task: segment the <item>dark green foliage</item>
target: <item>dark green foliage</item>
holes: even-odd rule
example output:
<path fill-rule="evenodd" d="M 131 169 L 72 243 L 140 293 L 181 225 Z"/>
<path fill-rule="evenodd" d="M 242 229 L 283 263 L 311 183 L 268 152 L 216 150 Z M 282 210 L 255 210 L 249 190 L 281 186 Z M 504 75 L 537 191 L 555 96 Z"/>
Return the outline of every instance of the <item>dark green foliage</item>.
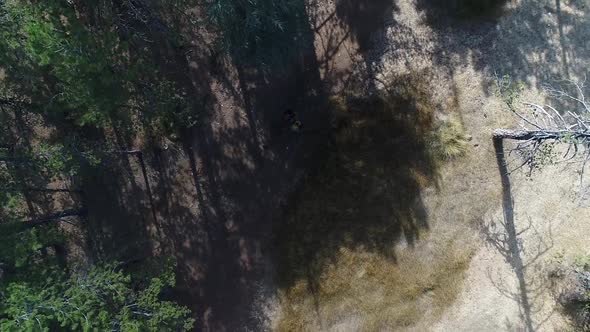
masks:
<path fill-rule="evenodd" d="M 181 93 L 177 83 L 166 78 L 160 65 L 154 58 L 154 52 L 161 51 L 151 49 L 147 36 L 135 30 L 128 31 L 136 22 L 123 22 L 126 12 L 115 12 L 118 8 L 114 2 L 102 1 L 87 3 L 81 8 L 67 0 L 54 0 L 31 3 L 14 0 L 0 3 L 0 57 L 6 78 L 0 82 L 0 98 L 19 102 L 10 106 L 25 106 L 26 110 L 41 114 L 54 122 L 72 121 L 76 126 L 89 126 L 103 128 L 123 122 L 130 128 L 129 122 L 135 122 L 159 126 L 158 120 L 167 123 L 173 118 L 175 127 L 189 127 L 195 124 L 195 120 L 184 121 L 191 104 L 186 93 Z"/>
<path fill-rule="evenodd" d="M 62 250 L 65 238 L 55 222 L 35 226 L 22 222 L 23 197 L 19 192 L 0 191 L 0 331 L 54 331 L 58 330 L 77 331 L 174 331 L 190 330 L 193 323 L 189 310 L 173 302 L 161 300 L 161 293 L 165 288 L 174 286 L 174 264 L 169 264 L 159 273 L 134 273 L 135 279 L 123 271 L 118 264 L 101 264 L 82 268 L 70 267 L 64 259 Z"/>
<path fill-rule="evenodd" d="M 281 65 L 293 58 L 296 49 L 303 45 L 304 31 L 306 21 L 304 0 L 215 0 L 210 3 L 208 9 L 210 22 L 222 33 L 222 45 L 237 61 L 264 66 L 271 65 Z"/>
<path fill-rule="evenodd" d="M 2 301 L 0 307 L 0 331 L 30 331 L 34 330 L 49 331 L 55 330 L 88 331 L 186 331 L 192 327 L 193 321 L 189 316 L 191 311 L 172 302 L 159 300 L 163 289 L 174 285 L 174 276 L 170 268 L 162 276 L 149 280 L 146 286 L 138 289 L 138 284 L 113 264 L 108 264 L 100 267 L 94 267 L 86 271 L 78 271 L 67 277 L 61 272 L 48 270 L 43 274 L 44 280 L 12 282 L 2 288 Z"/>
<path fill-rule="evenodd" d="M 0 223 L 0 331 L 53 331 L 58 330 L 81 331 L 178 331 L 189 330 L 193 323 L 189 310 L 173 302 L 161 300 L 161 293 L 167 287 L 173 287 L 175 283 L 174 272 L 174 264 L 168 263 L 160 272 L 158 277 L 142 277 L 135 279 L 123 271 L 118 264 L 104 264 L 83 268 L 73 268 L 73 273 L 66 267 L 57 250 L 64 240 L 55 224 L 32 228 L 21 222 L 4 222 Z"/>
<path fill-rule="evenodd" d="M 18 184 L 12 175 L 12 170 L 4 163 L 0 163 L 0 189 L 1 187 L 0 193 L 0 241 L 2 241 L 2 237 L 6 235 L 1 228 L 5 223 L 15 222 L 21 220 L 24 216 L 23 206 L 24 200 L 22 193 L 15 191 L 3 189 L 6 188 L 17 187 Z"/>
<path fill-rule="evenodd" d="M 160 81 L 154 80 L 154 82 L 146 83 L 143 87 L 145 97 L 138 101 L 138 105 L 145 110 L 144 115 L 144 119 L 146 123 L 160 133 L 170 134 L 174 133 L 176 129 L 183 128 L 189 128 L 195 126 L 200 119 L 199 114 L 193 111 L 193 106 L 188 97 L 188 93 L 173 82 L 164 80 Z"/>
<path fill-rule="evenodd" d="M 55 227 L 45 227 L 44 229 L 28 228 L 21 222 L 0 223 L 0 230 L 3 234 L 0 234 L 0 251 L 2 254 L 2 258 L 0 261 L 3 265 L 18 269 L 23 268 L 29 272 L 31 265 L 27 266 L 37 253 L 37 251 L 59 240 L 60 236 Z"/>
<path fill-rule="evenodd" d="M 74 266 L 64 255 L 65 239 L 56 221 L 38 223 L 22 222 L 39 214 L 51 215 L 52 211 L 35 212 L 37 206 L 27 197 L 29 188 L 44 190 L 55 179 L 73 178 L 83 168 L 100 164 L 111 149 L 104 142 L 103 132 L 130 132 L 141 126 L 169 131 L 194 125 L 196 121 L 188 95 L 174 80 L 166 76 L 148 41 L 149 33 L 139 33 L 140 28 L 127 16 L 119 2 L 50 0 L 44 1 L 0 0 L 0 142 L 0 192 L 0 331 L 178 331 L 191 329 L 190 311 L 172 302 L 162 300 L 161 294 L 165 288 L 174 286 L 173 266 L 169 266 L 158 278 L 131 276 L 119 264 L 101 263 L 95 266 Z M 34 130 L 50 132 L 49 139 L 33 135 Z"/>
<path fill-rule="evenodd" d="M 80 125 L 91 124 L 101 126 L 107 125 L 108 117 L 129 99 L 128 91 L 125 87 L 126 83 L 126 77 L 115 72 L 112 64 L 120 64 L 125 62 L 125 44 L 121 44 L 114 33 L 109 31 L 101 31 L 97 34 L 93 33 L 76 19 L 74 11 L 70 7 L 62 6 L 50 7 L 44 8 L 30 8 L 30 17 L 25 24 L 24 31 L 27 36 L 26 47 L 30 57 L 40 66 L 47 69 L 53 80 L 52 84 L 59 92 L 50 100 L 46 102 L 48 108 L 55 104 L 59 107 L 64 107 L 70 111 L 69 115 Z"/>
<path fill-rule="evenodd" d="M 8 55 L 4 62 L 9 65 L 6 75 L 4 93 L 13 94 L 16 99 L 30 101 L 36 111 L 51 115 L 64 115 L 79 125 L 105 126 L 110 115 L 128 99 L 125 79 L 113 72 L 112 65 L 123 62 L 125 44 L 118 43 L 115 33 L 108 31 L 92 31 L 78 20 L 73 7 L 64 1 L 48 1 L 30 5 L 19 2 L 9 2 L 4 5 L 5 20 L 11 27 L 10 39 L 5 39 L 3 47 Z M 30 73 L 26 87 L 23 83 L 22 71 Z M 13 53 L 20 53 L 20 59 L 9 58 Z M 25 65 L 13 63 L 24 60 Z"/>
<path fill-rule="evenodd" d="M 2 208 L 0 211 L 0 220 L 12 221 L 16 219 L 18 213 L 19 203 L 22 199 L 20 193 L 16 192 L 0 191 L 0 205 Z"/>

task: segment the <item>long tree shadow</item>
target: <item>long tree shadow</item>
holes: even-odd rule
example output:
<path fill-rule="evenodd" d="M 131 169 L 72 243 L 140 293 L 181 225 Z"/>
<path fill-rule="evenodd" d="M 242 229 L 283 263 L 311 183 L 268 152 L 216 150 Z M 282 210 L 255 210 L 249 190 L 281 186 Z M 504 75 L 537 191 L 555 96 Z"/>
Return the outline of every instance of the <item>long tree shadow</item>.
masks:
<path fill-rule="evenodd" d="M 507 237 L 504 244 L 500 244 L 500 248 L 507 260 L 514 270 L 518 280 L 519 294 L 518 302 L 523 311 L 524 322 L 528 331 L 534 331 L 531 313 L 531 305 L 527 289 L 527 285 L 523 260 L 521 256 L 521 249 L 517 233 L 514 222 L 514 205 L 512 197 L 509 173 L 504 153 L 503 139 L 499 138 L 494 138 L 494 147 L 495 151 L 502 184 L 502 203 L 504 218 L 504 224 Z M 507 248 L 503 245 L 506 244 Z"/>
<path fill-rule="evenodd" d="M 88 259 L 100 261 L 106 260 L 127 261 L 141 259 L 151 256 L 152 252 L 151 242 L 146 226 L 152 223 L 148 219 L 153 217 L 150 205 L 150 199 L 147 194 L 147 190 L 136 182 L 135 174 L 142 174 L 139 165 L 133 168 L 125 156 L 114 156 L 104 161 L 100 168 L 86 166 L 81 171 L 81 187 L 83 191 L 82 201 L 88 210 L 88 221 L 85 228 L 92 255 Z"/>
<path fill-rule="evenodd" d="M 314 60 L 311 46 L 294 51 L 298 60 L 275 72 L 247 66 L 238 61 L 236 71 L 241 100 L 235 101 L 238 107 L 222 110 L 223 124 L 209 123 L 193 129 L 184 144 L 184 151 L 189 156 L 191 177 L 194 184 L 201 218 L 209 238 L 203 276 L 194 286 L 194 292 L 200 289 L 202 302 L 199 311 L 202 329 L 213 331 L 231 331 L 243 329 L 264 330 L 269 324 L 263 317 L 254 311 L 259 284 L 270 284 L 267 276 L 269 249 L 272 236 L 272 228 L 284 199 L 297 181 L 297 177 L 311 161 L 317 146 L 329 130 L 327 104 L 320 83 L 317 65 Z M 285 109 L 292 109 L 304 126 L 299 133 L 292 132 L 284 122 Z"/>
<path fill-rule="evenodd" d="M 529 268 L 541 257 L 552 248 L 552 239 L 550 233 L 548 241 L 538 233 L 534 234 L 535 240 L 538 241 L 536 248 L 528 248 L 529 255 L 525 263 L 524 253 L 523 234 L 531 230 L 536 231 L 531 221 L 528 227 L 517 231 L 514 214 L 514 204 L 511 189 L 510 175 L 505 157 L 504 142 L 502 138 L 494 137 L 494 147 L 502 185 L 502 196 L 503 220 L 498 228 L 494 222 L 487 225 L 482 225 L 482 231 L 487 242 L 495 248 L 512 268 L 515 274 L 519 286 L 515 293 L 509 286 L 504 285 L 502 280 L 494 280 L 493 275 L 489 276 L 491 281 L 502 294 L 517 302 L 521 311 L 522 323 L 527 331 L 536 331 L 550 316 L 541 321 L 535 322 L 533 315 L 541 310 L 541 307 L 533 308 L 539 305 L 539 299 L 548 286 L 546 282 L 537 280 L 526 274 L 527 268 Z M 529 240 L 528 244 L 533 245 Z"/>

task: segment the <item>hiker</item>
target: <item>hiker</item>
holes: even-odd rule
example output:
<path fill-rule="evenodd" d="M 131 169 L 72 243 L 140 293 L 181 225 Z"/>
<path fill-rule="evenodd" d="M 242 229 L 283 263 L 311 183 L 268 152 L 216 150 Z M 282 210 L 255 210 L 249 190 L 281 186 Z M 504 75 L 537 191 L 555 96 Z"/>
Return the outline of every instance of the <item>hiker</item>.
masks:
<path fill-rule="evenodd" d="M 303 127 L 302 122 L 298 120 L 296 115 L 294 111 L 290 109 L 288 109 L 284 111 L 283 116 L 284 121 L 288 124 L 291 131 L 296 133 L 300 132 Z"/>
<path fill-rule="evenodd" d="M 297 120 L 293 122 L 290 127 L 291 131 L 298 133 L 302 130 L 303 126 L 301 122 L 302 121 Z"/>

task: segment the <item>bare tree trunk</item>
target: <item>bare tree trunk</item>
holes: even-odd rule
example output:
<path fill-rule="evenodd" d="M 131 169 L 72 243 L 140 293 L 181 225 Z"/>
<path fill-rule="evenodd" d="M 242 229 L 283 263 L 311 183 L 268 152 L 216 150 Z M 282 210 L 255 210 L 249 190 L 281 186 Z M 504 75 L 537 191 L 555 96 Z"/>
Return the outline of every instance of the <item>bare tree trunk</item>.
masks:
<path fill-rule="evenodd" d="M 493 138 L 504 139 L 508 139 L 524 141 L 533 140 L 539 140 L 558 139 L 563 138 L 567 136 L 576 139 L 590 139 L 590 132 L 571 131 L 563 130 L 560 131 L 556 130 L 516 130 L 500 129 L 496 129 L 493 133 Z"/>
<path fill-rule="evenodd" d="M 71 209 L 73 210 L 68 210 L 57 213 L 39 218 L 34 219 L 24 222 L 25 228 L 32 228 L 51 223 L 57 221 L 62 218 L 66 217 L 75 216 L 83 216 L 87 214 L 86 209 Z"/>

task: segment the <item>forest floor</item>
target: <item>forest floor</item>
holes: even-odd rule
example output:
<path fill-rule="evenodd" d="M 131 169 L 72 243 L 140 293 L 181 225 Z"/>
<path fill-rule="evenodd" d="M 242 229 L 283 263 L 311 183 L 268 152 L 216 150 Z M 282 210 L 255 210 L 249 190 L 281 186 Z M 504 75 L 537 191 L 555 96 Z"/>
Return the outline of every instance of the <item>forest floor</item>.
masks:
<path fill-rule="evenodd" d="M 308 6 L 310 46 L 300 52 L 297 65 L 269 78 L 249 68 L 236 68 L 231 60 L 206 53 L 203 41 L 196 38 L 183 58 L 175 62 L 191 80 L 212 110 L 202 123 L 176 141 L 163 140 L 154 146 L 132 141 L 125 145 L 144 150 L 146 178 L 138 158 L 125 159 L 111 171 L 86 183 L 92 251 L 126 261 L 150 255 L 176 256 L 178 281 L 174 296 L 195 311 L 198 331 L 280 330 L 288 331 L 429 330 L 451 331 L 552 330 L 565 326 L 546 281 L 554 261 L 569 261 L 590 251 L 588 209 L 579 188 L 577 166 L 550 166 L 527 177 L 521 170 L 511 175 L 515 223 L 521 252 L 506 252 L 502 224 L 502 187 L 491 136 L 494 128 L 514 128 L 519 124 L 492 90 L 497 76 L 508 75 L 525 86 L 522 99 L 542 102 L 541 85 L 565 78 L 583 78 L 590 59 L 589 29 L 590 2 L 583 0 L 514 0 L 498 16 L 458 21 L 435 0 L 309 0 Z M 435 156 L 428 140 L 445 124 L 458 121 L 468 144 L 464 156 L 447 161 Z M 290 130 L 283 119 L 283 111 L 292 108 L 305 127 L 299 134 Z M 516 256 L 526 264 L 523 272 L 511 268 Z M 378 101 L 374 98 L 387 89 L 390 99 Z M 328 121 L 329 108 L 341 124 Z"/>
<path fill-rule="evenodd" d="M 357 235 L 374 227 L 390 234 L 380 239 L 394 248 L 390 257 L 369 241 L 359 241 L 352 235 L 334 235 L 334 228 L 343 227 L 339 223 L 324 222 L 328 227 L 316 227 L 332 252 L 319 269 L 311 255 L 306 270 L 318 275 L 285 285 L 278 297 L 279 309 L 275 313 L 274 328 L 283 331 L 299 330 L 354 331 L 360 330 L 511 331 L 548 331 L 568 329 L 556 303 L 550 276 L 558 264 L 572 261 L 590 251 L 587 201 L 579 182 L 580 164 L 552 165 L 527 175 L 525 168 L 510 174 L 514 204 L 514 230 L 505 225 L 502 207 L 502 187 L 491 135 L 494 128 L 516 128 L 519 124 L 493 90 L 497 78 L 507 75 L 524 86 L 520 100 L 552 103 L 541 94 L 542 84 L 555 84 L 564 79 L 584 79 L 590 56 L 590 50 L 585 39 L 590 27 L 587 17 L 590 3 L 586 1 L 511 1 L 498 16 L 464 20 L 455 19 L 433 0 L 402 0 L 398 1 L 315 1 L 310 4 L 310 16 L 317 21 L 316 47 L 323 79 L 335 95 L 370 94 L 386 89 L 397 91 L 424 81 L 435 109 L 434 118 L 443 120 L 458 115 L 471 141 L 466 156 L 447 163 L 439 162 L 425 175 L 416 158 L 399 145 L 388 146 L 390 154 L 411 160 L 406 164 L 394 164 L 393 174 L 379 174 L 381 181 L 398 181 L 391 190 L 410 197 L 390 199 L 396 213 L 409 213 L 413 231 L 408 233 L 408 221 L 398 216 L 393 218 L 404 231 L 396 233 L 384 220 L 376 224 L 368 214 L 337 211 L 355 207 L 345 190 L 338 189 L 339 199 L 321 201 L 327 209 L 335 209 L 332 218 L 352 217 L 363 226 L 349 227 Z M 291 223 L 300 224 L 311 219 L 316 224 L 331 217 L 302 213 L 296 209 L 290 215 Z M 321 174 L 308 182 L 312 193 L 339 184 Z M 405 168 L 427 180 L 408 186 L 394 167 Z M 312 210 L 318 197 L 306 192 L 297 201 L 301 209 Z M 365 153 L 383 154 L 377 144 L 367 147 Z M 300 236 L 301 252 L 314 241 Z M 517 168 L 519 160 L 512 155 L 508 161 L 509 169 Z M 365 181 L 361 186 L 369 196 L 374 182 Z M 291 257 L 282 255 L 278 264 L 289 265 Z M 349 171 L 344 181 L 354 182 L 354 171 Z M 314 238 L 314 228 L 307 227 L 305 235 Z M 384 166 L 368 160 L 367 168 Z M 344 161 L 352 159 L 346 148 Z M 393 138 L 401 134 L 391 129 Z M 361 153 L 355 157 L 366 162 Z M 374 131 L 360 131 L 367 136 Z M 512 230 L 517 238 L 509 237 Z"/>

